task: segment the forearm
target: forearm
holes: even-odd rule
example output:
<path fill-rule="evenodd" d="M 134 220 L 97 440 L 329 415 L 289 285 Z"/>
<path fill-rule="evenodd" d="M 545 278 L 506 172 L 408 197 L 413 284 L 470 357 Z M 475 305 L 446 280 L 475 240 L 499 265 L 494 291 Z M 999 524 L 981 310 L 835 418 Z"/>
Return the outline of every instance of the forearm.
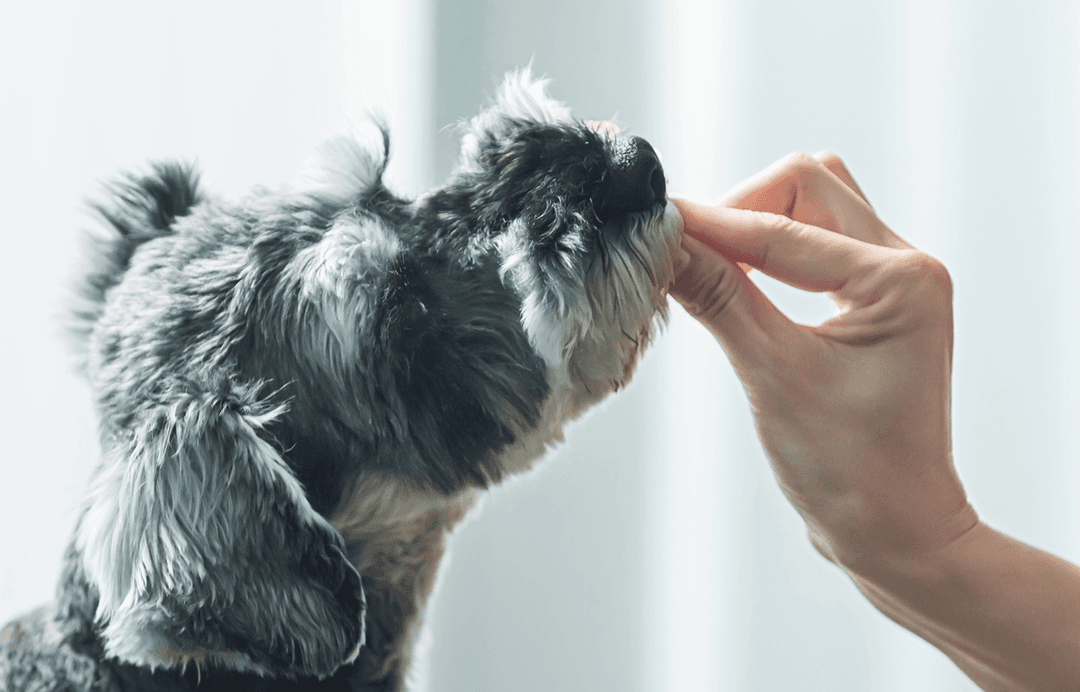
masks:
<path fill-rule="evenodd" d="M 913 561 L 900 558 L 885 559 L 860 566 L 860 574 L 846 569 L 855 583 L 873 604 L 886 615 L 941 649 L 985 691 L 1080 691 L 1080 569 L 1056 557 L 1023 544 L 980 524 L 945 548 Z"/>

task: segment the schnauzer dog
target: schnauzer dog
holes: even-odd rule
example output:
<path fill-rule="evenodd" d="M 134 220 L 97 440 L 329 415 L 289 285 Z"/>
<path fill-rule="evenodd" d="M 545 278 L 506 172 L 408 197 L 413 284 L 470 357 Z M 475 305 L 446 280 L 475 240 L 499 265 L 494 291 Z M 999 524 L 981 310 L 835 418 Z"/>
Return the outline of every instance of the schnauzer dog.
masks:
<path fill-rule="evenodd" d="M 366 148 L 347 138 L 332 141 L 300 183 L 275 193 L 259 192 L 236 204 L 204 194 L 190 165 L 166 163 L 112 185 L 110 201 L 96 206 L 109 227 L 84 286 L 81 337 L 101 428 L 102 457 L 68 551 L 56 601 L 0 631 L 0 686 L 6 691 L 314 689 L 395 690 L 407 688 L 409 664 L 449 534 L 485 488 L 529 467 L 561 438 L 563 425 L 626 383 L 663 318 L 682 226 L 656 153 L 646 141 L 577 121 L 527 71 L 508 77 L 494 106 L 472 119 L 464 136 L 461 165 L 448 184 L 413 202 L 383 186 L 390 139 L 382 127 L 382 146 Z"/>

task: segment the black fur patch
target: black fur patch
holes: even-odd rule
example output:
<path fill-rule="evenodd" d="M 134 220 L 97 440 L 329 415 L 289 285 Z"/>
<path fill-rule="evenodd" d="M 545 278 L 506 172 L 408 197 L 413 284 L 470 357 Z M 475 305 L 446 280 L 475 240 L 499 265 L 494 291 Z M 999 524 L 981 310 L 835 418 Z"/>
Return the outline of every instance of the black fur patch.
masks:
<path fill-rule="evenodd" d="M 447 187 L 428 198 L 420 214 L 418 235 L 454 256 L 467 258 L 489 248 L 489 242 L 513 220 L 522 219 L 530 230 L 537 253 L 559 248 L 558 244 L 571 226 L 581 223 L 594 227 L 601 223 L 595 208 L 607 174 L 607 140 L 582 124 L 550 125 L 509 118 L 502 121 L 502 127 L 489 132 L 480 142 L 479 169 L 459 172 Z M 554 170 L 560 171 L 556 177 L 549 173 Z"/>

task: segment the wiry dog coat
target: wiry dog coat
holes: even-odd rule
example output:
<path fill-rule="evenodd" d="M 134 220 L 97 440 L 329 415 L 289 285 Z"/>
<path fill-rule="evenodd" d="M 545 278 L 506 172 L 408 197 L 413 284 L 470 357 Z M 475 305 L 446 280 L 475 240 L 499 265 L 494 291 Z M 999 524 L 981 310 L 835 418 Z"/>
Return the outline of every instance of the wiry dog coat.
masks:
<path fill-rule="evenodd" d="M 82 315 L 89 375 L 101 421 L 102 458 L 67 556 L 56 603 L 7 626 L 0 635 L 0 684 L 6 692 L 53 690 L 319 689 L 398 690 L 406 686 L 408 666 L 448 533 L 474 503 L 478 490 L 529 467 L 561 434 L 562 425 L 627 382 L 664 309 L 681 222 L 666 200 L 664 175 L 652 147 L 639 138 L 608 135 L 575 120 L 525 73 L 508 79 L 495 106 L 473 120 L 463 143 L 462 165 L 446 186 L 413 203 L 394 195 L 381 182 L 389 144 L 373 152 L 346 138 L 332 142 L 301 184 L 230 204 L 206 196 L 190 166 L 168 163 L 114 185 L 100 210 L 111 228 L 85 286 L 89 301 Z"/>

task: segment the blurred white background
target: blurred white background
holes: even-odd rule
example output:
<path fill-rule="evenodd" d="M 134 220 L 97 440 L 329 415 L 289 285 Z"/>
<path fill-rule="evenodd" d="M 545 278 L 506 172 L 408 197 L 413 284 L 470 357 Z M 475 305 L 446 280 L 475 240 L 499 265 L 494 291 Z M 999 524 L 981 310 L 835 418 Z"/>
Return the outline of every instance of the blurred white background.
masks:
<path fill-rule="evenodd" d="M 881 216 L 907 240 L 945 261 L 955 282 L 954 430 L 956 463 L 975 507 L 994 527 L 1073 561 L 1080 561 L 1080 287 L 1077 203 L 1080 179 L 1080 13 L 1071 0 L 816 0 L 637 0 L 284 2 L 119 3 L 102 1 L 0 4 L 0 207 L 3 211 L 0 338 L 0 623 L 50 598 L 84 485 L 95 463 L 96 438 L 87 389 L 74 373 L 56 324 L 80 230 L 92 222 L 81 204 L 113 173 L 164 156 L 198 158 L 210 188 L 229 195 L 287 180 L 319 141 L 381 109 L 395 132 L 391 183 L 413 195 L 446 178 L 456 156 L 454 123 L 478 110 L 507 70 L 529 64 L 553 79 L 551 90 L 583 117 L 612 119 L 658 146 L 674 192 L 708 201 L 792 150 L 840 152 Z M 739 385 L 716 344 L 677 309 L 669 333 L 644 362 L 632 387 L 570 430 L 569 440 L 539 471 L 491 492 L 482 511 L 459 531 L 434 610 L 427 676 L 432 692 L 516 690 L 723 690 L 938 691 L 975 689 L 944 656 L 879 615 L 841 574 L 814 552 L 770 476 Z M 829 302 L 757 278 L 794 318 L 812 323 L 831 315 Z"/>

